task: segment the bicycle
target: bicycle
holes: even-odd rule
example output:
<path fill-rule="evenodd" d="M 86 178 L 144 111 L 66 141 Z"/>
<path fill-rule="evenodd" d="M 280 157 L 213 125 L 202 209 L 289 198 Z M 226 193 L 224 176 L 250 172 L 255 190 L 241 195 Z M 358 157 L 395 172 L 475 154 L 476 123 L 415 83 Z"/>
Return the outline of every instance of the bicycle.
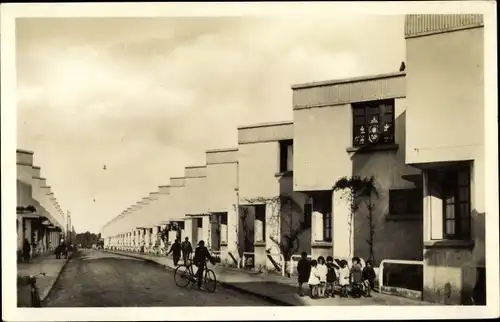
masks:
<path fill-rule="evenodd" d="M 197 281 L 197 278 L 193 271 L 193 266 L 192 262 L 187 264 L 178 265 L 174 272 L 174 281 L 178 287 L 182 287 L 182 288 L 186 287 L 190 284 L 193 283 L 194 286 Z M 217 282 L 216 280 L 216 276 L 213 270 L 212 270 L 205 266 L 204 273 L 204 282 L 206 290 L 211 293 L 215 292 Z"/>

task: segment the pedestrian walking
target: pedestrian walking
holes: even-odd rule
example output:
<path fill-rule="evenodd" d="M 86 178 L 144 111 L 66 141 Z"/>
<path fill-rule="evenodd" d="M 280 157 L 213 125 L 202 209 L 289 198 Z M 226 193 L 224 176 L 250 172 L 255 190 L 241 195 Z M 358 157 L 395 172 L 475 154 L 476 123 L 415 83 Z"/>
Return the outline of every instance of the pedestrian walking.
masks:
<path fill-rule="evenodd" d="M 25 238 L 23 244 L 23 256 L 24 262 L 28 263 L 30 260 L 31 246 L 27 238 Z"/>
<path fill-rule="evenodd" d="M 187 265 L 189 256 L 192 253 L 193 249 L 188 237 L 185 237 L 184 243 L 183 241 L 181 246 L 183 259 L 184 265 Z"/>
<path fill-rule="evenodd" d="M 298 262 L 297 266 L 298 278 L 298 290 L 299 296 L 303 297 L 304 296 L 303 291 L 303 285 L 304 283 L 308 283 L 309 278 L 311 269 L 311 264 L 307 257 L 307 253 L 302 251 L 301 258 Z"/>
<path fill-rule="evenodd" d="M 179 239 L 177 238 L 172 245 L 169 251 L 166 255 L 167 256 L 171 253 L 173 253 L 173 258 L 174 266 L 177 266 L 181 256 L 181 244 Z"/>

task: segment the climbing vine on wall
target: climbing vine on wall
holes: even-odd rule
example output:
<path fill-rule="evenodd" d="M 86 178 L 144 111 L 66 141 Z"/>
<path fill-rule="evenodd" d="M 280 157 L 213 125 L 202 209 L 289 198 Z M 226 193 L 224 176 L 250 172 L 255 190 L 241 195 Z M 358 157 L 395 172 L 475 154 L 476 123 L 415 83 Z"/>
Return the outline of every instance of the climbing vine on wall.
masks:
<path fill-rule="evenodd" d="M 376 186 L 374 177 L 365 177 L 354 176 L 350 177 L 343 177 L 337 180 L 333 187 L 334 192 L 342 192 L 341 199 L 347 200 L 349 204 L 348 229 L 349 229 L 349 257 L 353 256 L 352 249 L 353 217 L 359 210 L 361 202 L 364 202 L 367 208 L 367 212 L 366 217 L 369 223 L 369 235 L 366 241 L 369 247 L 369 259 L 374 260 L 374 250 L 373 250 L 375 234 L 375 229 L 373 219 L 373 213 L 375 208 L 375 204 L 373 201 L 373 197 L 379 198 L 379 195 Z"/>
<path fill-rule="evenodd" d="M 291 256 L 295 254 L 300 247 L 300 235 L 305 231 L 311 227 L 304 219 L 304 211 L 301 205 L 293 198 L 287 195 L 282 195 L 273 197 L 259 197 L 245 200 L 251 204 L 264 204 L 271 208 L 266 213 L 266 226 L 273 228 L 269 231 L 269 238 L 279 250 L 285 261 L 286 262 L 290 261 Z M 269 254 L 272 250 L 272 246 L 266 250 Z M 294 216 L 293 213 L 298 213 L 302 215 Z"/>

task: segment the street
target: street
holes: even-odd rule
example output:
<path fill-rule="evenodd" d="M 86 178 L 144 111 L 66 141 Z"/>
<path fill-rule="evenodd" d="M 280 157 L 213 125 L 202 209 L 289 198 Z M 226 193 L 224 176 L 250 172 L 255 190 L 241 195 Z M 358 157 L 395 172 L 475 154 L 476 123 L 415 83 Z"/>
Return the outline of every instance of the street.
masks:
<path fill-rule="evenodd" d="M 75 254 L 63 270 L 51 293 L 45 301 L 45 306 L 50 307 L 149 307 L 176 306 L 267 306 L 271 304 L 257 297 L 218 287 L 214 294 L 199 290 L 195 287 L 180 288 L 176 286 L 172 272 L 158 266 L 140 260 L 94 250 L 84 249 Z"/>

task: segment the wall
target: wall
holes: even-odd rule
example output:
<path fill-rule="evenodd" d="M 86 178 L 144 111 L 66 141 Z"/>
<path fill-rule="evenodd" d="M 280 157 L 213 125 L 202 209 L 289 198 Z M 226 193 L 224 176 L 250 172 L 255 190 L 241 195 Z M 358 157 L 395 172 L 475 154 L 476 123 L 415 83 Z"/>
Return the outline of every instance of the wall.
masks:
<path fill-rule="evenodd" d="M 278 140 L 290 139 L 293 138 L 293 125 L 290 121 L 276 124 L 257 125 L 252 127 L 240 127 L 238 130 L 238 140 L 239 144 L 238 153 L 238 168 L 240 204 L 248 204 L 247 199 L 252 199 L 260 197 L 271 198 L 279 195 L 279 188 L 278 179 L 276 175 L 279 171 L 279 147 Z"/>
<path fill-rule="evenodd" d="M 483 20 L 481 15 L 407 15 L 405 21 L 406 50 L 408 71 L 407 84 L 407 99 L 409 107 L 407 111 L 407 163 L 426 168 L 432 167 L 434 162 L 470 160 L 474 161 L 471 174 L 472 242 L 465 241 L 451 242 L 442 239 L 442 224 L 441 197 L 435 187 L 426 185 L 424 192 L 424 264 L 424 299 L 447 304 L 461 304 L 471 293 L 476 281 L 476 267 L 485 267 L 484 155 L 484 37 Z M 421 131 L 421 124 L 426 124 L 426 131 Z M 427 175 L 423 179 L 427 183 Z"/>
<path fill-rule="evenodd" d="M 206 173 L 206 166 L 201 166 L 199 167 L 185 167 L 185 177 L 184 200 L 184 214 L 189 215 L 204 214 L 208 212 L 207 198 Z"/>
<path fill-rule="evenodd" d="M 377 151 L 373 153 L 352 153 L 351 157 L 353 169 L 352 175 L 363 177 L 374 176 L 379 197 L 373 199 L 376 206 L 373 212 L 373 227 L 375 231 L 374 244 L 375 265 L 379 264 L 382 259 L 422 260 L 423 234 L 422 217 L 399 219 L 389 213 L 389 189 L 411 189 L 416 187 L 414 183 L 403 179 L 401 175 L 420 174 L 420 171 L 405 164 L 405 134 L 406 130 L 405 123 L 407 104 L 406 99 L 397 99 L 395 103 L 395 117 L 396 121 L 395 132 L 395 141 L 398 146 L 398 150 L 386 151 Z M 365 259 L 369 258 L 369 247 L 365 240 L 369 237 L 369 222 L 363 217 L 369 213 L 364 201 L 354 219 L 354 254 Z"/>
<path fill-rule="evenodd" d="M 233 258 L 238 260 L 239 256 L 237 247 L 238 233 L 238 227 L 239 223 L 237 210 L 238 200 L 238 148 L 231 148 L 229 149 L 210 150 L 206 152 L 207 187 L 207 191 L 210 191 L 210 196 L 207 200 L 208 211 L 212 213 L 227 213 L 227 223 L 226 228 L 221 228 L 221 234 L 227 232 L 227 239 L 222 237 L 220 249 L 221 253 L 221 261 L 235 264 Z"/>
<path fill-rule="evenodd" d="M 211 151 L 207 151 L 206 156 L 206 160 L 207 164 L 206 168 L 207 182 L 206 187 L 207 191 L 210 191 L 210 198 L 207 198 L 208 212 L 227 212 L 233 208 L 233 205 L 237 204 L 237 199 L 238 175 L 238 149 L 226 149 L 228 150 Z"/>
<path fill-rule="evenodd" d="M 159 222 L 162 222 L 168 220 L 170 215 L 169 210 L 170 186 L 160 186 L 159 188 L 158 201 L 158 212 Z"/>
<path fill-rule="evenodd" d="M 477 155 L 482 153 L 484 142 L 484 93 L 483 28 L 471 29 L 407 39 L 406 43 L 407 61 L 407 99 L 409 108 L 407 112 L 407 164 L 420 163 L 474 159 Z M 422 124 L 426 124 L 426 130 L 422 132 Z"/>
<path fill-rule="evenodd" d="M 171 213 L 169 219 L 179 219 L 184 218 L 185 214 L 184 208 L 185 186 L 185 178 L 171 178 L 170 187 L 169 207 L 168 208 Z"/>
<path fill-rule="evenodd" d="M 405 73 L 393 73 L 345 80 L 299 85 L 294 86 L 294 189 L 300 191 L 310 191 L 331 190 L 336 181 L 342 177 L 358 176 L 367 177 L 374 176 L 380 196 L 376 203 L 376 208 L 373 215 L 375 232 L 375 248 L 376 264 L 385 258 L 400 259 L 418 259 L 422 257 L 422 230 L 414 228 L 421 226 L 421 218 L 416 221 L 391 221 L 388 212 L 388 189 L 411 188 L 415 185 L 402 179 L 402 175 L 419 173 L 419 171 L 405 164 L 405 120 L 406 116 L 405 87 Z M 395 141 L 396 145 L 385 151 L 366 151 L 359 149 L 352 149 L 352 112 L 351 103 L 380 98 L 395 98 Z M 353 233 L 349 234 L 349 205 L 342 197 L 342 192 L 335 192 L 332 197 L 333 217 L 333 252 L 335 257 L 349 258 L 354 255 L 367 258 L 369 254 L 369 248 L 366 240 L 369 230 L 366 208 L 361 207 L 353 220 Z"/>
<path fill-rule="evenodd" d="M 148 217 L 147 221 L 148 225 L 152 227 L 156 226 L 159 222 L 159 202 L 158 197 L 159 199 L 159 193 L 157 192 L 151 192 L 149 195 L 150 203 L 148 213 Z"/>

